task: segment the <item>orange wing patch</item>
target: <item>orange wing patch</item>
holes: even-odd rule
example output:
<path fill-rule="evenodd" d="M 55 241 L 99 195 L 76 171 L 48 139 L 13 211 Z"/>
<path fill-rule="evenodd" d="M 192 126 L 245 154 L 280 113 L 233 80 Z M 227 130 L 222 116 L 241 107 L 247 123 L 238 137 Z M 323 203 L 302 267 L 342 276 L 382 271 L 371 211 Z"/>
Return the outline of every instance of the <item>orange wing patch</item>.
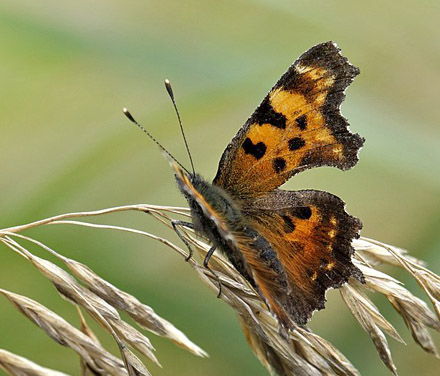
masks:
<path fill-rule="evenodd" d="M 325 292 L 328 288 L 337 288 L 347 281 L 351 275 L 363 281 L 363 276 L 359 269 L 352 264 L 351 257 L 354 251 L 351 245 L 352 238 L 358 238 L 361 225 L 360 221 L 344 212 L 344 202 L 335 196 L 325 192 L 310 190 L 293 192 L 277 190 L 247 203 L 243 210 L 244 215 L 248 218 L 252 226 L 270 243 L 282 265 L 290 287 L 291 300 L 295 304 L 286 304 L 280 296 L 279 304 L 295 322 L 306 323 L 311 316 L 314 310 L 324 308 Z"/>
<path fill-rule="evenodd" d="M 326 43 L 314 47 L 299 58 L 281 78 L 229 145 L 222 157 L 214 184 L 221 186 L 236 197 L 249 197 L 273 190 L 299 171 L 313 167 L 326 165 L 346 169 L 352 167 L 357 161 L 357 154 L 364 141 L 359 135 L 349 133 L 347 120 L 340 115 L 339 107 L 345 96 L 344 91 L 359 71 L 341 55 L 338 48 L 333 43 Z"/>

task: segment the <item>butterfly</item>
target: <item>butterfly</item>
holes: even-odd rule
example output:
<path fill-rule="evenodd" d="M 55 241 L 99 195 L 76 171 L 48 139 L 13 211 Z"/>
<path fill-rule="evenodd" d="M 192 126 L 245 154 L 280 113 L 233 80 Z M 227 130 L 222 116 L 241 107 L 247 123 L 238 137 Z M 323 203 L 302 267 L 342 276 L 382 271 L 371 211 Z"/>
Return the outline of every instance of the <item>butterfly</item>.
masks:
<path fill-rule="evenodd" d="M 345 91 L 360 70 L 348 62 L 334 42 L 326 42 L 312 47 L 296 60 L 270 91 L 223 152 L 215 179 L 210 183 L 194 172 L 190 173 L 179 164 L 173 163 L 177 183 L 191 210 L 192 222 L 174 221 L 173 228 L 190 249 L 179 229 L 183 226 L 190 228 L 208 240 L 212 245 L 204 260 L 204 266 L 209 268 L 209 259 L 215 251 L 222 251 L 237 270 L 259 294 L 283 327 L 291 328 L 295 325 L 305 325 L 315 311 L 324 308 L 326 290 L 330 288 L 338 288 L 353 277 L 364 283 L 362 272 L 352 262 L 353 253 L 352 240 L 359 237 L 361 222 L 346 212 L 344 202 L 336 196 L 325 191 L 311 190 L 287 191 L 278 188 L 291 177 L 304 170 L 321 166 L 333 166 L 343 170 L 353 167 L 358 162 L 358 153 L 364 142 L 362 137 L 349 131 L 347 120 L 340 114 L 340 106 L 345 97 Z"/>

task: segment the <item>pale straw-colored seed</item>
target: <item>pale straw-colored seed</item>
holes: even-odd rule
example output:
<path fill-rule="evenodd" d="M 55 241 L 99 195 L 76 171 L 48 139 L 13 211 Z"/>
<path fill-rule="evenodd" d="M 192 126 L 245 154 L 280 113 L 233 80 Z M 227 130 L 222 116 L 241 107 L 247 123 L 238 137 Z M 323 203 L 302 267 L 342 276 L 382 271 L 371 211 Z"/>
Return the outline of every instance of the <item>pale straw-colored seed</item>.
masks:
<path fill-rule="evenodd" d="M 125 376 L 127 375 L 123 362 L 105 350 L 96 342 L 49 309 L 31 299 L 8 291 L 0 288 L 0 294 L 4 295 L 19 311 L 35 324 L 41 328 L 47 335 L 60 344 L 70 348 L 76 352 L 87 364 L 92 369 L 99 374 L 105 374 L 106 372 L 110 375 Z"/>
<path fill-rule="evenodd" d="M 39 365 L 23 357 L 17 355 L 5 350 L 0 349 L 0 369 L 2 369 L 8 374 L 12 376 L 68 376 L 67 374 L 46 368 Z"/>
<path fill-rule="evenodd" d="M 396 266 L 401 266 L 401 264 L 380 242 L 372 243 L 370 239 L 362 237 L 358 239 L 354 239 L 352 244 L 356 250 L 356 255 L 361 255 L 368 261 L 370 265 L 377 265 L 386 264 Z M 404 257 L 414 263 L 423 266 L 426 264 L 422 261 L 408 254 L 408 251 L 398 247 L 390 246 L 395 252 L 395 253 Z"/>
<path fill-rule="evenodd" d="M 114 286 L 100 277 L 85 265 L 74 260 L 68 259 L 65 263 L 75 276 L 85 283 L 89 289 L 113 307 L 126 312 L 142 327 L 157 335 L 167 338 L 171 340 L 181 347 L 186 349 L 196 355 L 206 357 L 207 353 L 187 338 L 188 337 L 168 321 L 157 315 L 151 307 L 141 303 L 138 299 Z"/>
<path fill-rule="evenodd" d="M 383 333 L 379 328 L 377 324 L 377 313 L 375 309 L 373 315 L 368 306 L 365 305 L 365 296 L 362 295 L 348 284 L 340 288 L 340 292 L 343 299 L 353 315 L 362 327 L 368 334 L 372 340 L 381 359 L 394 375 L 398 373 L 392 359 L 388 343 Z M 381 316 L 381 321 L 382 325 L 384 320 Z"/>
<path fill-rule="evenodd" d="M 209 355 L 206 352 L 187 338 L 187 336 L 168 321 L 156 314 L 152 308 L 142 303 L 137 299 L 131 295 L 119 289 L 100 277 L 84 264 L 61 255 L 40 242 L 22 235 L 11 233 L 13 235 L 32 242 L 43 248 L 55 256 L 63 262 L 78 279 L 85 283 L 89 290 L 101 298 L 111 306 L 117 309 L 125 311 L 143 328 L 157 335 L 162 336 L 171 340 L 179 346 L 189 351 L 198 356 L 205 357 Z M 148 236 L 160 241 L 178 251 L 184 254 L 184 251 L 166 240 L 145 232 L 113 226 L 108 226 L 90 225 L 94 227 L 107 228 L 132 232 Z M 80 224 L 85 225 L 81 222 L 67 221 L 62 222 L 58 221 L 57 224 L 62 223 Z"/>
<path fill-rule="evenodd" d="M 15 242 L 11 241 L 21 254 L 25 257 L 47 278 L 52 282 L 62 297 L 69 301 L 82 307 L 99 323 L 113 334 L 111 328 L 121 340 L 127 343 L 160 366 L 156 357 L 153 353 L 154 349 L 149 339 L 130 325 L 122 321 L 117 310 L 103 300 L 92 292 L 79 285 L 73 277 L 61 268 L 47 260 L 37 257 Z"/>

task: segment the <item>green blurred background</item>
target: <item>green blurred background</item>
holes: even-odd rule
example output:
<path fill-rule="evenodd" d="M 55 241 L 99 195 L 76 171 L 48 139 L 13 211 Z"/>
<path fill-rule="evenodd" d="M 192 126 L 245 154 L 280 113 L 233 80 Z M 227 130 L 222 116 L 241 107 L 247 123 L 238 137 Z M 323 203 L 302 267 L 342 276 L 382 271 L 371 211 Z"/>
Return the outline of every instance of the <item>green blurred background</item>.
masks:
<path fill-rule="evenodd" d="M 249 1 L 113 1 L 0 0 L 0 140 L 1 162 L 0 192 L 1 226 L 11 226 L 66 212 L 88 210 L 133 203 L 184 205 L 166 162 L 155 146 L 120 113 L 125 105 L 177 157 L 186 163 L 185 151 L 170 101 L 162 85 L 165 77 L 172 81 L 197 169 L 206 178 L 213 178 L 222 150 L 270 88 L 295 58 L 314 44 L 328 40 L 336 41 L 350 61 L 361 68 L 361 74 L 350 88 L 342 112 L 351 121 L 351 129 L 368 139 L 355 169 L 346 173 L 329 167 L 307 171 L 286 184 L 289 189 L 308 188 L 325 189 L 342 197 L 347 203 L 349 212 L 363 219 L 363 235 L 409 249 L 413 255 L 425 259 L 433 270 L 440 273 L 440 126 L 440 6 L 438 1 Z M 164 369 L 145 361 L 153 375 L 263 375 L 267 374 L 247 346 L 233 312 L 202 285 L 181 258 L 161 245 L 133 235 L 64 226 L 42 228 L 27 232 L 62 253 L 83 262 L 117 286 L 134 294 L 176 325 L 212 356 L 206 360 L 197 358 L 160 338 L 151 338 Z M 372 344 L 344 306 L 338 293 L 330 292 L 326 310 L 316 313 L 310 327 L 340 348 L 364 375 L 388 375 Z M 0 298 L 0 347 L 21 354 L 43 365 L 79 375 L 79 363 L 75 353 L 56 344 Z M 0 286 L 36 299 L 78 325 L 78 319 L 72 306 L 59 298 L 52 286 L 25 261 L 2 246 Z M 440 362 L 414 345 L 402 322 L 381 296 L 375 301 L 408 342 L 408 347 L 389 340 L 400 375 L 436 375 Z M 174 235 L 157 226 L 147 215 L 132 213 L 108 216 L 99 221 L 146 229 L 177 241 Z M 418 293 L 417 286 L 402 271 L 387 269 Z M 102 342 L 115 351 L 111 338 L 98 329 Z"/>

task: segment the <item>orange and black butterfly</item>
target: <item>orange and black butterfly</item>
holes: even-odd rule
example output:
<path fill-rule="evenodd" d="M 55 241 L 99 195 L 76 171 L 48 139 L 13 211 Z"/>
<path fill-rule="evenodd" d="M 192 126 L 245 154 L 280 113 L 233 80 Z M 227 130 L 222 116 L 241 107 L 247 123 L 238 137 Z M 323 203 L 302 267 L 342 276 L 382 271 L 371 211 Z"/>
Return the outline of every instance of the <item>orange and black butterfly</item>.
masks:
<path fill-rule="evenodd" d="M 217 173 L 212 183 L 174 164 L 177 182 L 191 209 L 192 223 L 176 221 L 174 225 L 176 232 L 180 226 L 192 227 L 213 244 L 203 263 L 207 267 L 214 250 L 222 251 L 242 275 L 258 292 L 284 327 L 305 324 L 315 310 L 324 308 L 326 289 L 339 287 L 353 277 L 363 282 L 363 274 L 351 261 L 354 250 L 351 244 L 353 239 L 358 237 L 362 225 L 358 219 L 346 213 L 343 201 L 330 193 L 314 190 L 288 191 L 277 188 L 292 176 L 306 169 L 322 166 L 333 166 L 343 170 L 353 167 L 358 162 L 358 153 L 365 139 L 348 131 L 348 122 L 340 113 L 340 106 L 345 97 L 345 90 L 360 70 L 350 64 L 333 42 L 327 42 L 312 47 L 291 65 L 229 144 L 221 157 Z"/>

